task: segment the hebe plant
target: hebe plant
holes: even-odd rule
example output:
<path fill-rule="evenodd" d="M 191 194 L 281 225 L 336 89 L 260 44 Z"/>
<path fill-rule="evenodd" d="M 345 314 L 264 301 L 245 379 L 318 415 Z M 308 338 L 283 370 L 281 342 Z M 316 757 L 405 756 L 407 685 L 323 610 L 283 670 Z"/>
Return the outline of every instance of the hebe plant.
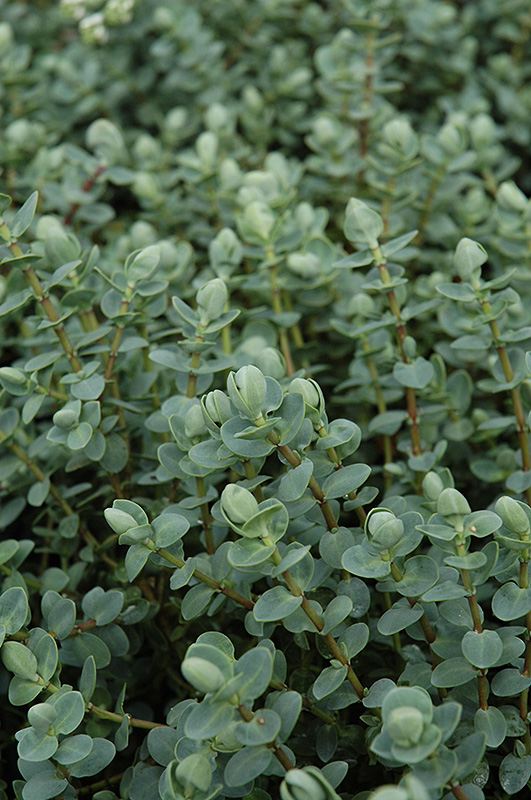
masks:
<path fill-rule="evenodd" d="M 0 317 L 3 357 L 0 369 L 0 657 L 2 799 L 189 800 L 495 800 L 527 797 L 531 780 L 531 472 L 530 179 L 524 158 L 530 141 L 530 15 L 524 0 L 280 2 L 153 0 L 1 2 Z"/>

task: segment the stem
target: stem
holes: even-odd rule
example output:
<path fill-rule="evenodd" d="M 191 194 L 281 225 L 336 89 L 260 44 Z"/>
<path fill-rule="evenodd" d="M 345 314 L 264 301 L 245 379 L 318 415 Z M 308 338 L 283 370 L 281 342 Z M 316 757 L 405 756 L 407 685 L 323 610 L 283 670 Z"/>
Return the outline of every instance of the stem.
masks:
<path fill-rule="evenodd" d="M 334 532 L 338 527 L 338 523 L 329 503 L 326 499 L 323 490 L 317 482 L 312 476 L 309 483 L 309 488 L 316 499 L 319 505 L 329 531 Z M 268 434 L 268 439 L 276 446 L 278 451 L 288 462 L 293 467 L 297 467 L 302 463 L 300 459 L 291 449 L 288 445 L 280 445 L 280 439 L 274 430 Z"/>
<path fill-rule="evenodd" d="M 462 568 L 460 571 L 463 584 L 467 592 L 467 599 L 471 613 L 473 622 L 473 628 L 476 633 L 482 633 L 483 629 L 481 619 L 481 614 L 474 588 L 470 575 L 469 570 Z M 478 675 L 478 689 L 479 707 L 483 710 L 488 710 L 487 672 L 487 669 L 481 669 Z M 456 543 L 456 551 L 459 556 L 466 556 L 466 545 L 458 539 Z"/>
<path fill-rule="evenodd" d="M 201 503 L 200 510 L 205 537 L 207 553 L 210 555 L 215 552 L 215 546 L 212 529 L 212 519 L 207 501 Z M 191 399 L 196 397 L 197 383 L 197 375 L 196 370 L 200 367 L 201 352 L 192 353 L 190 365 L 191 370 L 189 374 L 187 388 L 186 397 Z M 204 481 L 202 477 L 196 477 L 195 480 L 197 493 L 199 498 L 205 497 L 206 493 Z M 196 335 L 196 342 L 201 343 L 204 339 L 200 336 Z"/>
<path fill-rule="evenodd" d="M 288 771 L 295 768 L 295 766 L 291 761 L 287 755 L 276 742 L 276 736 L 274 740 L 267 745 L 272 749 L 275 756 L 287 772 Z M 257 715 L 249 710 L 244 704 L 240 704 L 237 709 L 240 715 L 245 722 L 249 722 L 255 719 Z M 260 723 L 260 717 L 256 720 Z"/>
<path fill-rule="evenodd" d="M 333 447 L 326 450 L 328 457 L 332 463 L 334 463 L 336 471 L 343 468 L 342 462 L 337 453 L 336 449 Z M 362 525 L 365 523 L 367 516 L 363 506 L 358 506 L 355 510 L 359 520 Z M 326 437 L 328 433 L 327 429 L 325 425 L 322 425 L 317 431 L 318 435 L 322 438 Z M 357 494 L 355 490 L 348 493 L 348 498 L 353 501 L 357 499 Z"/>
<path fill-rule="evenodd" d="M 212 528 L 212 519 L 207 501 L 201 503 L 200 508 L 202 522 L 205 535 L 207 554 L 212 555 L 215 551 L 215 546 Z M 206 492 L 204 480 L 202 477 L 196 477 L 195 479 L 198 496 L 200 498 L 206 497 Z"/>
<path fill-rule="evenodd" d="M 49 320 L 54 323 L 58 322 L 59 317 L 49 297 L 45 294 L 41 283 L 32 266 L 25 267 L 27 268 L 22 268 L 22 272 Z M 77 372 L 82 369 L 82 365 L 75 354 L 74 349 L 67 334 L 63 324 L 59 325 L 54 325 L 53 329 L 61 344 L 70 362 L 73 369 Z M 18 258 L 23 257 L 24 253 L 16 241 L 13 241 L 8 227 L 4 221 L 0 217 L 0 234 L 4 240 L 8 243 L 8 247 L 12 254 Z"/>
<path fill-rule="evenodd" d="M 435 196 L 440 183 L 446 174 L 446 161 L 439 166 L 436 172 L 433 176 L 428 192 L 423 204 L 423 211 L 418 224 L 418 233 L 414 240 L 417 245 L 420 245 L 423 241 L 424 230 L 431 214 L 432 209 Z"/>
<path fill-rule="evenodd" d="M 126 714 L 123 715 L 109 711 L 93 705 L 89 702 L 87 709 L 96 716 L 102 719 L 105 719 L 119 723 L 122 723 L 123 719 L 127 718 L 130 725 L 133 727 L 149 730 L 159 727 L 167 727 L 164 723 L 160 723 L 131 717 L 130 715 Z"/>
<path fill-rule="evenodd" d="M 517 385 L 510 390 L 514 414 L 516 418 L 518 437 L 522 458 L 522 468 L 524 472 L 531 471 L 531 457 L 528 430 L 520 390 Z M 501 340 L 501 332 L 497 320 L 489 320 L 489 324 L 493 337 L 495 345 L 506 380 L 510 384 L 514 379 L 514 373 L 505 345 Z M 481 307 L 487 317 L 492 311 L 491 303 L 487 300 L 480 300 Z M 531 488 L 525 491 L 525 495 L 528 505 L 531 505 Z"/>
<path fill-rule="evenodd" d="M 434 631 L 424 611 L 422 617 L 418 620 L 429 648 L 433 667 L 434 668 L 443 660 L 433 651 L 431 645 L 435 642 L 436 636 Z M 391 564 L 391 574 L 394 581 L 399 583 L 403 578 L 403 574 L 393 561 Z M 417 598 L 406 596 L 406 599 L 411 607 L 414 607 L 418 602 Z"/>
<path fill-rule="evenodd" d="M 365 73 L 363 91 L 362 110 L 364 116 L 360 123 L 360 155 L 364 162 L 369 152 L 370 134 L 370 115 L 372 100 L 374 69 L 374 50 L 376 38 L 375 31 L 370 29 L 367 36 L 367 44 L 366 48 L 364 69 Z M 363 165 L 358 174 L 358 182 L 362 182 L 365 177 L 365 167 Z"/>
<path fill-rule="evenodd" d="M 281 574 L 293 596 L 302 598 L 301 608 L 312 623 L 319 634 L 323 637 L 327 644 L 333 655 L 342 665 L 347 666 L 347 678 L 361 700 L 365 697 L 365 690 L 353 669 L 349 661 L 335 640 L 331 633 L 323 634 L 324 621 L 321 617 L 313 608 L 288 569 Z M 277 547 L 270 557 L 277 566 L 282 559 Z M 264 543 L 273 544 L 272 540 L 268 537 L 264 537 Z"/>
<path fill-rule="evenodd" d="M 418 413 L 415 389 L 411 387 L 406 387 L 406 399 L 407 411 L 410 423 L 410 432 L 412 448 L 412 452 L 414 456 L 422 454 L 422 449 L 418 421 Z M 404 345 L 407 334 L 405 323 L 402 317 L 399 304 L 393 289 L 391 289 L 386 294 L 390 310 L 396 318 L 397 339 L 401 358 L 403 363 L 410 365 L 411 361 L 406 352 Z M 371 249 L 372 250 L 383 285 L 391 283 L 391 277 L 387 268 L 387 264 L 379 247 Z"/>
<path fill-rule="evenodd" d="M 250 459 L 243 459 L 242 462 L 248 480 L 251 480 L 257 477 L 257 474 L 252 463 Z M 264 497 L 261 485 L 257 485 L 253 491 L 254 496 L 259 503 L 263 501 Z"/>
<path fill-rule="evenodd" d="M 160 723 L 131 717 L 129 714 L 120 714 L 106 710 L 89 702 L 85 705 L 87 711 L 102 719 L 107 719 L 114 722 L 122 723 L 123 719 L 127 718 L 130 726 L 150 730 L 159 727 L 167 727 L 164 723 Z M 39 677 L 38 682 L 44 689 L 52 694 L 58 692 L 60 688 L 50 683 L 48 683 Z"/>
<path fill-rule="evenodd" d="M 248 599 L 228 587 L 224 586 L 207 575 L 198 570 L 194 570 L 193 577 L 209 586 L 213 589 L 221 593 L 247 609 L 252 611 L 254 607 L 254 603 Z M 185 565 L 185 561 L 173 555 L 163 548 L 155 548 L 154 552 L 161 556 L 175 567 L 181 568 Z"/>
<path fill-rule="evenodd" d="M 109 357 L 106 366 L 104 377 L 106 381 L 110 381 L 112 376 L 118 351 L 122 338 L 125 325 L 118 322 L 115 327 Z M 124 295 L 122 299 L 118 318 L 124 315 L 128 312 L 134 289 L 134 285 L 127 284 Z"/>
<path fill-rule="evenodd" d="M 191 398 L 196 397 L 197 375 L 195 370 L 199 369 L 201 354 L 198 352 L 191 355 L 190 368 L 191 370 L 189 374 L 186 397 Z M 201 342 L 204 340 L 200 337 L 196 337 L 196 341 Z"/>
<path fill-rule="evenodd" d="M 114 784 L 120 782 L 124 774 L 123 772 L 95 782 L 87 786 L 82 787 L 76 791 L 78 795 L 83 795 L 105 789 L 106 787 Z"/>
<path fill-rule="evenodd" d="M 387 412 L 387 405 L 384 396 L 376 364 L 372 356 L 370 346 L 366 336 L 362 336 L 361 339 L 366 362 L 373 382 L 377 406 L 379 414 Z M 385 467 L 392 462 L 392 444 L 391 437 L 387 434 L 383 434 L 381 437 L 384 453 L 384 479 L 387 490 L 392 484 L 391 476 Z"/>
<path fill-rule="evenodd" d="M 455 797 L 459 800 L 469 800 L 468 796 L 460 784 L 455 785 L 451 786 L 451 790 Z"/>
<path fill-rule="evenodd" d="M 32 266 L 27 266 L 22 272 L 40 305 L 49 321 L 53 323 L 58 323 L 59 317 L 48 295 L 45 295 L 42 285 Z M 53 325 L 53 329 L 70 362 L 73 370 L 78 373 L 82 368 L 82 365 L 76 355 L 72 344 L 65 329 L 64 324 Z M 20 251 L 21 256 L 23 251 Z"/>
<path fill-rule="evenodd" d="M 519 702 L 519 708 L 520 716 L 526 726 L 526 730 L 523 739 L 526 755 L 531 755 L 531 740 L 530 723 L 528 719 L 528 709 L 529 689 L 525 689 L 520 695 Z M 522 671 L 522 675 L 528 677 L 531 673 L 531 611 L 526 614 L 526 643 L 524 667 Z M 529 551 L 525 550 L 523 554 L 526 560 L 520 563 L 520 576 L 519 584 L 522 589 L 527 589 L 529 586 L 528 574 L 529 560 Z"/>
<path fill-rule="evenodd" d="M 91 190 L 99 176 L 105 171 L 106 167 L 102 164 L 100 164 L 93 173 L 82 186 L 82 192 L 87 193 Z M 74 216 L 80 208 L 81 203 L 72 203 L 68 212 L 63 221 L 65 225 L 70 225 Z"/>
<path fill-rule="evenodd" d="M 275 263 L 268 267 L 270 279 L 272 295 L 272 306 L 275 314 L 281 314 L 284 312 L 280 290 L 277 278 L 277 267 Z M 288 335 L 284 327 L 279 326 L 279 338 L 280 348 L 286 362 L 286 370 L 288 376 L 292 376 L 295 372 Z M 266 250 L 266 260 L 274 261 L 275 257 L 273 248 L 269 246 Z"/>

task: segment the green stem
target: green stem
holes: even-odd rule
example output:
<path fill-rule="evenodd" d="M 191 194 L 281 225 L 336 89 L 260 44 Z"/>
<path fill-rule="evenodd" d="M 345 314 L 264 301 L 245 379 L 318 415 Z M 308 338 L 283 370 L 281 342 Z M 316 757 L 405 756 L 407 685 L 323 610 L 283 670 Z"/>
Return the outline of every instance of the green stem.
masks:
<path fill-rule="evenodd" d="M 212 519 L 207 501 L 200 503 L 200 510 L 206 544 L 207 554 L 212 555 L 215 551 L 215 546 L 212 528 Z M 204 480 L 202 477 L 196 477 L 195 479 L 198 496 L 200 498 L 206 497 L 206 492 Z"/>
<path fill-rule="evenodd" d="M 314 610 L 289 570 L 285 570 L 282 574 L 288 588 L 293 596 L 302 598 L 301 608 L 312 623 L 318 632 L 326 642 L 333 655 L 342 665 L 347 666 L 347 678 L 361 700 L 365 697 L 365 690 L 352 667 L 349 660 L 345 655 L 335 640 L 331 633 L 324 634 L 323 632 L 325 625 L 324 621 L 320 615 Z M 282 558 L 276 546 L 271 557 L 272 561 L 277 565 L 281 562 Z M 268 537 L 264 537 L 263 540 L 265 544 L 274 544 L 272 540 Z"/>
<path fill-rule="evenodd" d="M 59 317 L 49 297 L 45 294 L 41 283 L 37 275 L 31 266 L 21 270 L 49 321 L 55 323 L 59 322 Z M 53 324 L 53 329 L 58 339 L 70 362 L 72 369 L 76 372 L 82 371 L 82 365 L 76 355 L 72 344 L 63 324 Z"/>
<path fill-rule="evenodd" d="M 436 637 L 435 633 L 424 611 L 422 617 L 418 620 L 429 648 L 433 667 L 434 668 L 442 662 L 441 658 L 432 650 L 432 645 L 435 641 Z M 394 581 L 398 583 L 402 580 L 404 576 L 394 562 L 391 562 L 391 574 Z M 405 597 L 411 608 L 419 602 L 417 598 L 406 596 Z"/>
<path fill-rule="evenodd" d="M 82 787 L 76 791 L 79 796 L 84 795 L 100 791 L 116 783 L 120 782 L 123 777 L 124 772 L 117 774 L 96 782 L 87 786 Z"/>
<path fill-rule="evenodd" d="M 376 364 L 371 354 L 370 344 L 364 335 L 361 339 L 366 362 L 372 379 L 375 393 L 377 406 L 379 415 L 387 411 L 387 407 Z M 384 454 L 384 479 L 386 488 L 389 489 L 392 483 L 392 477 L 385 467 L 393 461 L 391 437 L 387 434 L 383 434 L 381 438 Z"/>
<path fill-rule="evenodd" d="M 212 519 L 207 501 L 201 503 L 200 510 L 205 536 L 206 548 L 209 555 L 215 552 L 215 546 L 212 529 Z M 192 353 L 190 364 L 190 370 L 187 387 L 186 397 L 191 399 L 196 397 L 197 385 L 197 375 L 196 371 L 200 365 L 201 356 L 200 352 Z M 206 493 L 204 481 L 202 477 L 196 477 L 195 480 L 197 493 L 199 498 L 205 497 Z M 203 342 L 203 338 L 196 334 L 196 342 L 199 343 Z"/>
<path fill-rule="evenodd" d="M 89 702 L 86 705 L 86 710 L 99 718 L 109 720 L 121 724 L 124 718 L 127 718 L 131 726 L 143 729 L 150 730 L 159 727 L 168 727 L 163 723 L 159 723 L 141 719 L 134 718 L 127 714 L 119 714 L 97 706 Z M 59 691 L 60 688 L 46 681 L 39 677 L 38 683 L 47 691 L 53 694 Z"/>
<path fill-rule="evenodd" d="M 530 723 L 528 719 L 528 710 L 529 689 L 525 689 L 520 695 L 519 702 L 519 710 L 520 716 L 526 727 L 525 733 L 523 739 L 526 755 L 531 755 L 531 738 Z M 526 644 L 524 666 L 522 673 L 523 677 L 528 677 L 531 673 L 531 611 L 526 614 Z M 527 559 L 520 563 L 520 568 L 519 583 L 521 589 L 529 589 L 529 577 L 528 573 L 529 563 L 529 551 L 525 550 L 522 555 Z"/>
<path fill-rule="evenodd" d="M 416 456 L 422 454 L 422 449 L 418 421 L 418 413 L 415 389 L 411 387 L 406 387 L 406 403 L 410 426 L 410 433 L 413 455 Z M 397 341 L 402 362 L 409 365 L 411 362 L 406 352 L 404 344 L 407 336 L 407 331 L 396 295 L 392 288 L 386 294 L 389 307 L 396 320 Z M 371 249 L 383 284 L 391 284 L 391 277 L 387 268 L 387 264 L 379 247 Z"/>
<path fill-rule="evenodd" d="M 326 499 L 322 489 L 312 475 L 308 486 L 317 501 L 319 505 L 329 531 L 334 532 L 338 527 L 338 523 L 329 503 Z M 297 467 L 302 463 L 300 459 L 291 449 L 288 445 L 280 445 L 280 439 L 275 431 L 271 431 L 268 436 L 269 441 L 275 445 L 278 451 L 292 467 Z"/>
<path fill-rule="evenodd" d="M 59 317 L 50 299 L 45 293 L 41 283 L 32 266 L 25 267 L 27 268 L 22 268 L 22 272 L 32 290 L 34 295 L 41 305 L 45 314 L 51 323 L 58 323 Z M 82 366 L 76 355 L 73 347 L 67 334 L 63 324 L 57 325 L 53 324 L 53 329 L 61 344 L 70 362 L 73 369 L 77 372 L 81 370 Z M 25 256 L 17 242 L 12 240 L 11 232 L 5 222 L 0 217 L 0 234 L 8 244 L 8 248 L 15 257 L 19 258 Z"/>
<path fill-rule="evenodd" d="M 254 603 L 228 587 L 224 586 L 207 575 L 198 570 L 194 570 L 193 577 L 209 586 L 213 589 L 223 594 L 248 610 L 252 611 L 254 607 Z M 175 567 L 181 568 L 185 565 L 185 561 L 175 556 L 163 548 L 155 548 L 155 552 L 161 556 Z"/>
<path fill-rule="evenodd" d="M 252 463 L 250 459 L 243 459 L 242 461 L 247 479 L 252 480 L 257 477 L 257 474 Z M 253 491 L 254 496 L 259 503 L 263 501 L 264 497 L 261 485 L 257 485 Z"/>
<path fill-rule="evenodd" d="M 284 311 L 282 301 L 280 288 L 278 284 L 277 269 L 277 264 L 273 262 L 268 268 L 271 286 L 272 302 L 272 307 L 275 314 L 282 314 Z M 283 354 L 286 364 L 286 369 L 288 376 L 294 375 L 295 371 L 289 340 L 286 329 L 280 325 L 279 328 L 279 338 L 280 348 Z M 266 260 L 275 262 L 275 256 L 273 247 L 268 247 L 266 250 Z"/>
<path fill-rule="evenodd" d="M 522 399 L 519 387 L 515 386 L 510 391 L 512 403 L 517 425 L 518 438 L 522 457 L 522 468 L 524 472 L 531 471 L 531 456 L 528 429 L 526 422 Z M 514 380 L 514 373 L 505 345 L 501 340 L 501 332 L 497 320 L 489 320 L 489 324 L 493 337 L 498 356 L 507 382 L 510 383 Z M 491 303 L 487 300 L 480 300 L 481 307 L 487 317 L 492 311 Z M 526 490 L 525 495 L 528 505 L 531 505 L 531 488 Z"/>
<path fill-rule="evenodd" d="M 339 457 L 335 448 L 331 447 L 326 450 L 328 458 L 335 466 L 336 471 L 343 468 L 343 465 Z M 366 520 L 367 516 L 363 506 L 358 506 L 355 510 L 359 520 L 363 527 Z M 326 426 L 322 424 L 317 430 L 318 435 L 322 438 L 326 437 L 328 433 Z M 348 493 L 348 498 L 353 501 L 357 499 L 357 494 L 355 490 L 353 490 Z"/>
<path fill-rule="evenodd" d="M 284 768 L 287 771 L 295 768 L 295 766 L 287 755 L 282 749 L 280 745 L 276 744 L 276 736 L 274 740 L 267 745 L 272 749 L 273 753 L 279 762 Z M 237 708 L 240 715 L 245 722 L 250 722 L 256 718 L 258 724 L 264 724 L 265 720 L 252 712 L 244 705 L 240 704 Z"/>
<path fill-rule="evenodd" d="M 363 115 L 360 124 L 360 156 L 364 163 L 369 153 L 370 135 L 370 117 L 372 101 L 374 74 L 374 54 L 376 39 L 376 35 L 374 29 L 369 29 L 366 42 L 365 62 L 364 66 L 365 72 L 363 91 L 363 97 L 361 108 Z M 362 183 L 365 178 L 365 164 L 363 164 L 358 174 L 358 183 Z"/>
<path fill-rule="evenodd" d="M 117 322 L 114 330 L 109 357 L 106 366 L 104 377 L 106 381 L 110 381 L 113 373 L 118 351 L 122 338 L 125 325 L 123 323 Z M 121 302 L 118 318 L 124 315 L 128 312 L 133 294 L 134 286 L 128 283 Z"/>
<path fill-rule="evenodd" d="M 470 575 L 469 570 L 462 568 L 460 571 L 463 584 L 467 592 L 467 599 L 471 613 L 473 622 L 473 630 L 477 633 L 483 633 L 481 618 L 481 614 L 473 584 Z M 481 669 L 478 675 L 478 688 L 479 706 L 483 711 L 488 709 L 487 670 Z M 456 542 L 456 549 L 457 555 L 462 557 L 466 555 L 466 549 L 465 544 L 458 539 Z"/>

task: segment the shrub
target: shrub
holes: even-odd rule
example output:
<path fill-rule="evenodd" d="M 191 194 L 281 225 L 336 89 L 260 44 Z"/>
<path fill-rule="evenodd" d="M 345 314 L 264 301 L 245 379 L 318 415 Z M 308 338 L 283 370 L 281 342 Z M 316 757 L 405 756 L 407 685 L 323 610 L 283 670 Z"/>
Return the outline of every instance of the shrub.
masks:
<path fill-rule="evenodd" d="M 528 432 L 531 400 L 530 185 L 525 156 L 530 141 L 529 8 L 519 0 L 458 4 L 436 0 L 309 2 L 64 0 L 60 3 L 1 2 L 1 94 L 0 323 L 4 354 L 0 375 L 0 630 L 3 781 L 0 796 L 36 800 L 90 796 L 98 800 L 273 800 L 477 800 L 526 795 L 531 776 L 531 743 L 528 696 L 531 680 L 531 457 Z"/>

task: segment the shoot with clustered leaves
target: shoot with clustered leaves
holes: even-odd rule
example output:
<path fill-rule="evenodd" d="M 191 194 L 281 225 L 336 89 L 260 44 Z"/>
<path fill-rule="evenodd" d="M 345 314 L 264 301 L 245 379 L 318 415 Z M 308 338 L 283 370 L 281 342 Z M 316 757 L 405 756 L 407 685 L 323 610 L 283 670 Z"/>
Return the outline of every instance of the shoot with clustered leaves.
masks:
<path fill-rule="evenodd" d="M 340 0 L 335 3 L 131 0 L 0 1 L 0 116 L 0 328 L 3 355 L 0 368 L 0 800 L 374 800 L 525 800 L 531 785 L 531 470 L 530 179 L 525 154 L 531 145 L 529 71 L 531 28 L 526 3 Z"/>

